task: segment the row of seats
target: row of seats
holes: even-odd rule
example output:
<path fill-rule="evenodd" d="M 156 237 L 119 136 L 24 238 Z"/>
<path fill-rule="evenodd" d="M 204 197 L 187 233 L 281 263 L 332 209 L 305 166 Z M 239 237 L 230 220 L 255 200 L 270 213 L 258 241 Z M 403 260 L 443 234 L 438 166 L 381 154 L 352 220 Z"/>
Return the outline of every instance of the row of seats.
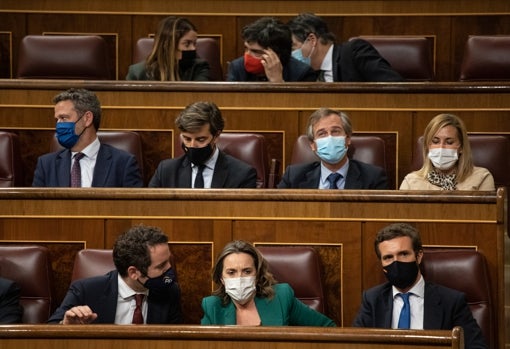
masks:
<path fill-rule="evenodd" d="M 221 133 L 217 143 L 220 149 L 233 156 L 253 166 L 257 172 L 257 188 L 274 188 L 279 181 L 280 166 L 279 162 L 269 158 L 266 142 L 263 135 L 251 133 Z M 510 151 L 510 139 L 502 135 L 493 135 L 471 134 L 469 137 L 475 165 L 487 168 L 493 175 L 496 186 L 510 186 L 510 160 L 507 155 Z M 10 187 L 23 186 L 23 172 L 20 148 L 17 135 L 13 133 L 0 131 L 0 187 Z M 385 141 L 377 136 L 359 136 L 353 135 L 347 156 L 351 158 L 383 168 L 387 173 L 391 172 L 388 165 Z M 144 163 L 141 140 L 139 134 L 133 131 L 98 131 L 100 141 L 131 153 L 136 156 L 143 177 Z M 290 163 L 294 164 L 318 161 L 318 157 L 312 152 L 306 135 L 301 135 L 295 142 Z M 412 171 L 419 169 L 423 163 L 422 150 L 423 137 L 419 137 L 413 153 Z M 174 156 L 179 156 L 183 154 L 179 137 L 175 137 Z M 54 137 L 50 146 L 50 151 L 56 151 L 62 148 Z"/>
<path fill-rule="evenodd" d="M 492 312 L 487 265 L 483 255 L 473 250 L 448 250 L 426 249 L 421 267 L 425 278 L 429 281 L 462 291 L 466 294 L 467 300 L 473 314 L 488 341 L 493 342 L 496 329 L 493 324 L 494 316 Z M 50 315 L 54 301 L 51 270 L 47 247 L 31 246 L 0 246 L 0 276 L 17 281 L 21 288 L 21 303 L 24 308 L 23 323 L 44 323 Z M 314 248 L 303 246 L 257 246 L 269 265 L 269 268 L 279 282 L 289 283 L 293 288 L 297 297 L 315 310 L 325 313 L 327 305 L 322 281 L 320 260 Z M 86 249 L 78 252 L 74 263 L 71 281 L 87 277 L 101 275 L 115 268 L 112 258 L 112 250 Z M 177 273 L 178 267 L 172 258 L 171 262 Z"/>
<path fill-rule="evenodd" d="M 98 36 L 52 35 L 28 35 L 23 38 L 20 45 L 17 78 L 50 79 L 109 79 L 107 46 L 105 40 Z M 408 81 L 434 81 L 435 45 L 431 38 L 415 36 L 359 36 L 373 44 L 383 57 Z M 510 80 L 510 36 L 468 36 L 461 66 L 460 81 L 495 80 Z M 209 62 L 211 69 L 211 80 L 216 81 L 225 80 L 222 68 L 221 50 L 215 38 L 202 37 L 197 40 L 197 54 Z M 139 39 L 134 48 L 132 64 L 144 60 L 152 50 L 154 38 L 148 37 Z"/>

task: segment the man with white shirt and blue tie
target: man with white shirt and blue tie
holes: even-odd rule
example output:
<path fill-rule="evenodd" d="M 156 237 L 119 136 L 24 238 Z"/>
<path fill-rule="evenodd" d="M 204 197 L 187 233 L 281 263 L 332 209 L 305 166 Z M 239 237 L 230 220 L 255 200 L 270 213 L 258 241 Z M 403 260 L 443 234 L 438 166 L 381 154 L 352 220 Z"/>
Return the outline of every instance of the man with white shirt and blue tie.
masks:
<path fill-rule="evenodd" d="M 375 252 L 382 265 L 383 270 L 388 282 L 374 287 L 364 292 L 361 306 L 352 326 L 359 327 L 390 328 L 399 329 L 438 329 L 449 330 L 456 326 L 460 326 L 464 329 L 465 348 L 487 348 L 483 335 L 467 304 L 464 293 L 438 285 L 426 282 L 421 274 L 419 267 L 423 256 L 423 250 L 420 235 L 416 228 L 404 223 L 395 223 L 384 228 L 377 233 L 375 240 Z"/>
<path fill-rule="evenodd" d="M 382 168 L 349 158 L 347 153 L 350 146 L 353 129 L 351 121 L 346 113 L 328 108 L 320 108 L 310 115 L 306 129 L 311 149 L 317 156 L 319 161 L 301 164 L 294 164 L 287 167 L 278 188 L 308 189 L 388 189 L 387 176 Z"/>

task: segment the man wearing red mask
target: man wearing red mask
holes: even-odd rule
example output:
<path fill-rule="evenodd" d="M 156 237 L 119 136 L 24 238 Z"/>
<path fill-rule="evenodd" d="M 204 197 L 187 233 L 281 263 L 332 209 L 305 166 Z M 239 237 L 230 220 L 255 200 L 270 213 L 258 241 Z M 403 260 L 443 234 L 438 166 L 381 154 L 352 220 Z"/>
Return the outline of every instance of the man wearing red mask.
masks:
<path fill-rule="evenodd" d="M 227 81 L 267 81 L 274 82 L 317 81 L 318 74 L 308 65 L 299 61 L 291 56 L 292 44 L 292 39 L 290 30 L 286 24 L 272 17 L 264 17 L 243 28 L 242 33 L 245 49 L 245 54 L 230 63 L 228 72 Z"/>

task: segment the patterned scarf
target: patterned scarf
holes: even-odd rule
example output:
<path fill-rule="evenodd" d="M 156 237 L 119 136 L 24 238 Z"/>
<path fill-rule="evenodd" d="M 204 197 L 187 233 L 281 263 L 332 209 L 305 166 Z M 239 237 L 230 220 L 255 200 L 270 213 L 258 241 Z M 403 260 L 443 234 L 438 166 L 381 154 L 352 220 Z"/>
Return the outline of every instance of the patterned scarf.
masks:
<path fill-rule="evenodd" d="M 456 174 L 455 172 L 451 174 L 446 174 L 433 170 L 428 173 L 427 178 L 430 183 L 437 186 L 441 187 L 442 190 L 456 190 L 456 185 L 457 183 L 456 178 Z"/>

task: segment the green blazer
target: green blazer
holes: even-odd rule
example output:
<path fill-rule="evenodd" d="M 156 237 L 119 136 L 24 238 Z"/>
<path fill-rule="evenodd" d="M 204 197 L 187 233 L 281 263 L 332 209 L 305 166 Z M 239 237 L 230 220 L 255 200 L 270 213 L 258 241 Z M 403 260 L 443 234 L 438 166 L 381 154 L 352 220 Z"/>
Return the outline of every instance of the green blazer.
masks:
<path fill-rule="evenodd" d="M 334 322 L 324 315 L 310 308 L 295 297 L 293 289 L 286 283 L 273 285 L 275 292 L 274 298 L 270 299 L 259 297 L 255 297 L 255 302 L 261 321 L 261 326 L 287 326 L 291 325 L 300 326 L 336 326 Z M 236 325 L 236 311 L 234 303 L 230 302 L 225 306 L 223 306 L 219 297 L 215 296 L 209 296 L 202 299 L 202 307 L 204 315 L 201 321 L 201 325 Z"/>

